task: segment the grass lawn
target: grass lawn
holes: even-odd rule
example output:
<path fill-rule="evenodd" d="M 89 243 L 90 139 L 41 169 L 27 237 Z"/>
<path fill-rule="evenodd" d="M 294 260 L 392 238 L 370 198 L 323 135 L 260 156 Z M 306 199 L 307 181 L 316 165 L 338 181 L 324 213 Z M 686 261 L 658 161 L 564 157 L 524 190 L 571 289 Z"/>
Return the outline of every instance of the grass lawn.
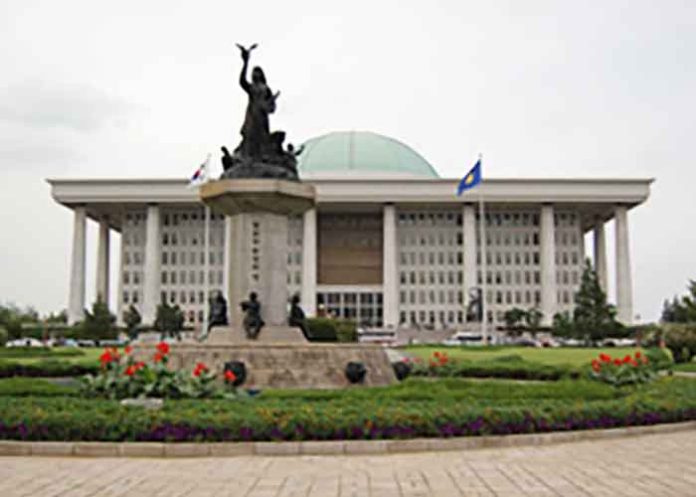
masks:
<path fill-rule="evenodd" d="M 688 363 L 675 364 L 673 367 L 674 371 L 691 372 L 696 373 L 696 362 L 692 361 Z"/>
<path fill-rule="evenodd" d="M 30 364 L 48 360 L 57 360 L 70 363 L 87 361 L 98 362 L 99 355 L 103 352 L 103 348 L 84 348 L 56 347 L 55 348 L 45 349 L 38 348 L 34 349 L 26 349 L 0 348 L 0 360 L 25 364 Z"/>
<path fill-rule="evenodd" d="M 474 361 L 493 359 L 503 356 L 518 355 L 525 361 L 549 365 L 559 365 L 582 366 L 588 365 L 592 359 L 597 357 L 601 353 L 606 353 L 614 357 L 623 357 L 628 354 L 632 354 L 638 349 L 634 348 L 609 347 L 599 348 L 546 348 L 524 347 L 475 347 L 421 346 L 411 346 L 403 349 L 410 354 L 425 359 L 429 359 L 435 351 L 446 351 L 450 359 L 455 359 Z"/>

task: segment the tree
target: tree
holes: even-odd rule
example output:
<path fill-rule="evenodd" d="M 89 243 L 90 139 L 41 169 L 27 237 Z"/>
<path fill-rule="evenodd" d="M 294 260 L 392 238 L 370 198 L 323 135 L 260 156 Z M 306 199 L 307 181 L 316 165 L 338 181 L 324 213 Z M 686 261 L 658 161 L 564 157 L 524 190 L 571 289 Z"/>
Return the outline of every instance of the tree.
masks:
<path fill-rule="evenodd" d="M 543 313 L 539 309 L 535 308 L 530 308 L 525 314 L 524 318 L 530 330 L 533 334 L 540 327 L 541 321 L 543 317 Z"/>
<path fill-rule="evenodd" d="M 663 305 L 662 322 L 681 323 L 685 323 L 696 322 L 696 280 L 690 280 L 688 287 L 688 295 L 680 297 L 674 296 L 671 303 L 666 299 Z"/>
<path fill-rule="evenodd" d="M 553 320 L 552 329 L 553 327 L 553 334 L 560 337 L 569 338 L 574 336 L 574 328 L 572 320 L 568 313 L 564 312 L 565 313 L 558 313 L 554 315 Z"/>
<path fill-rule="evenodd" d="M 586 337 L 592 340 L 599 340 L 619 331 L 621 326 L 616 320 L 616 311 L 613 305 L 607 303 L 605 294 L 601 287 L 596 273 L 593 269 L 589 259 L 587 259 L 583 271 L 580 287 L 575 296 L 575 307 L 573 313 L 573 322 L 574 334 L 579 338 Z"/>
<path fill-rule="evenodd" d="M 67 311 L 64 309 L 58 313 L 54 314 L 55 313 L 50 313 L 45 319 L 46 322 L 50 324 L 67 324 Z"/>
<path fill-rule="evenodd" d="M 13 304 L 8 304 L 6 305 L 0 305 L 0 327 L 5 328 L 9 339 L 16 339 L 21 337 L 22 335 L 23 324 L 30 323 L 38 323 L 38 314 L 34 309 L 30 308 L 23 309 Z"/>
<path fill-rule="evenodd" d="M 519 308 L 515 307 L 505 312 L 503 316 L 506 326 L 509 332 L 516 334 L 521 331 L 521 325 L 526 317 L 526 311 Z"/>
<path fill-rule="evenodd" d="M 137 335 L 137 330 L 142 321 L 141 316 L 137 309 L 131 304 L 127 310 L 123 314 L 123 320 L 127 328 L 129 337 L 133 340 Z"/>
<path fill-rule="evenodd" d="M 117 332 L 114 326 L 117 317 L 109 311 L 107 304 L 99 298 L 93 303 L 91 312 L 86 310 L 84 320 L 80 323 L 81 333 L 85 338 L 94 339 L 113 339 L 117 337 Z"/>
<path fill-rule="evenodd" d="M 159 331 L 164 335 L 165 333 L 171 336 L 179 336 L 179 332 L 183 329 L 184 319 L 184 315 L 178 305 L 172 306 L 168 305 L 165 301 L 158 306 L 157 310 L 154 328 Z"/>

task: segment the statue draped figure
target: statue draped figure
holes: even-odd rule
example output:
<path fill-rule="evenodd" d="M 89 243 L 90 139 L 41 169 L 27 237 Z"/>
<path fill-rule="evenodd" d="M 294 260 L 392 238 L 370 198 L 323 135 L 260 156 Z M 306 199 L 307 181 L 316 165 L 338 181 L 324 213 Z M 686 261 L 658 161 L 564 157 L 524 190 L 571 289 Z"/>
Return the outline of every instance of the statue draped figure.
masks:
<path fill-rule="evenodd" d="M 248 80 L 249 63 L 252 50 L 256 48 L 256 43 L 248 48 L 238 45 L 243 63 L 238 82 L 248 98 L 244 121 L 241 129 L 242 140 L 231 156 L 226 147 L 222 147 L 223 178 L 269 178 L 299 180 L 297 169 L 297 157 L 303 148 L 297 150 L 290 144 L 284 149 L 285 131 L 271 131 L 269 115 L 275 112 L 277 99 L 280 92 L 273 93 L 268 84 L 264 71 L 258 66 L 251 70 L 251 80 Z"/>

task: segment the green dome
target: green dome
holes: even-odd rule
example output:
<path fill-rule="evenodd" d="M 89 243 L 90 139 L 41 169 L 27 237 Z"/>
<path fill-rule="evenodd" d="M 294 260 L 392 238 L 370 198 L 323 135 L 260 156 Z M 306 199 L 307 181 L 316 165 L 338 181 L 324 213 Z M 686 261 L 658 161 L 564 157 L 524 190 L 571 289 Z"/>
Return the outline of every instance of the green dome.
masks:
<path fill-rule="evenodd" d="M 438 178 L 439 176 L 435 170 L 422 156 L 406 145 L 392 138 L 370 132 L 354 131 L 334 132 L 310 139 L 304 144 L 305 148 L 299 159 L 298 167 L 301 177 L 308 178 L 355 177 L 359 178 L 370 177 L 402 178 L 415 177 Z"/>

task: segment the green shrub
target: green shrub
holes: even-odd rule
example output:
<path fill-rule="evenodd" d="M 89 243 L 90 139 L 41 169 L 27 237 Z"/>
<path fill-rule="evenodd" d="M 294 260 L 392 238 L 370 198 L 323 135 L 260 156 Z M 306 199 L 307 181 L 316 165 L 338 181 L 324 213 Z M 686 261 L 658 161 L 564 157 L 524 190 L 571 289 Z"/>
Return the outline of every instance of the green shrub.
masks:
<path fill-rule="evenodd" d="M 17 377 L 65 377 L 80 376 L 98 372 L 99 366 L 92 360 L 83 360 L 71 362 L 49 359 L 31 363 L 24 363 L 8 360 L 0 360 L 0 378 Z"/>
<path fill-rule="evenodd" d="M 254 399 L 224 400 L 167 400 L 161 410 L 149 411 L 121 406 L 114 400 L 97 400 L 72 397 L 16 397 L 0 396 L 0 438 L 29 440 L 182 441 L 376 439 L 494 435 L 603 428 L 682 421 L 696 419 L 696 381 L 680 378 L 664 378 L 621 395 L 606 385 L 582 381 L 547 384 L 514 384 L 506 381 L 494 386 L 491 398 L 472 397 L 463 401 L 472 390 L 489 388 L 453 380 L 419 383 L 409 380 L 395 387 L 371 389 L 353 389 L 336 392 L 317 392 L 296 395 L 286 392 L 282 398 L 269 391 Z M 584 390 L 591 400 L 569 398 L 574 387 Z M 544 395 L 529 395 L 538 391 Z"/>
<path fill-rule="evenodd" d="M 321 342 L 337 342 L 337 328 L 335 320 L 327 318 L 308 318 L 307 322 L 309 330 L 309 337 L 310 341 Z"/>
<path fill-rule="evenodd" d="M 566 365 L 548 365 L 525 361 L 518 355 L 508 355 L 490 359 L 476 361 L 460 360 L 451 360 L 446 352 L 435 351 L 428 361 L 414 360 L 412 374 L 416 376 L 424 376 L 441 378 L 448 377 L 503 378 L 521 380 L 558 380 L 562 378 L 577 378 L 581 375 L 579 370 Z"/>
<path fill-rule="evenodd" d="M 355 321 L 349 320 L 342 320 L 336 320 L 336 329 L 337 341 L 342 343 L 357 342 L 358 340 L 357 326 Z"/>
<path fill-rule="evenodd" d="M 675 323 L 664 325 L 664 335 L 665 343 L 672 353 L 673 358 L 676 363 L 685 363 L 691 361 L 692 357 L 696 356 L 696 323 L 688 323 L 680 324 Z"/>
<path fill-rule="evenodd" d="M 11 347 L 9 348 L 0 348 L 0 358 L 13 358 L 17 359 L 32 358 L 44 358 L 71 357 L 85 356 L 85 351 L 75 348 L 69 348 L 53 349 L 46 347 Z"/>
<path fill-rule="evenodd" d="M 8 340 L 9 334 L 7 330 L 7 329 L 2 326 L 0 326 L 0 346 L 4 346 L 5 344 Z"/>

